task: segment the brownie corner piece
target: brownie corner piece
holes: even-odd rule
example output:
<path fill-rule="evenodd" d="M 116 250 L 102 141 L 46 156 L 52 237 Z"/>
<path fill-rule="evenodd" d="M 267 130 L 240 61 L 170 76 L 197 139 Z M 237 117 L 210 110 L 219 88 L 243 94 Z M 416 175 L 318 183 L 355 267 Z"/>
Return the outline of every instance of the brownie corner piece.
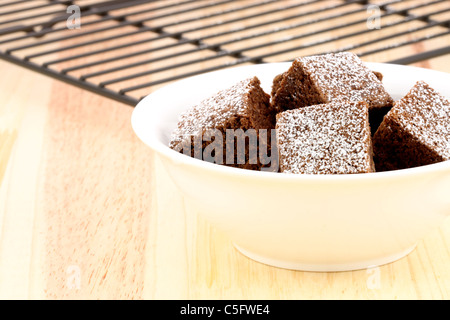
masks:
<path fill-rule="evenodd" d="M 368 120 L 368 103 L 345 100 L 337 100 L 326 104 L 320 104 L 292 110 L 288 110 L 278 114 L 276 123 L 279 158 L 280 172 L 298 174 L 350 174 L 375 172 L 374 168 L 370 126 Z"/>
<path fill-rule="evenodd" d="M 418 81 L 403 98 L 397 101 L 385 117 L 373 137 L 374 151 L 374 159 L 377 171 L 387 171 L 405 169 L 450 160 L 450 102 L 427 83 L 423 81 Z"/>
<path fill-rule="evenodd" d="M 184 112 L 180 117 L 176 128 L 173 132 L 169 143 L 169 147 L 177 151 L 193 157 L 202 156 L 205 149 L 220 136 L 223 149 L 219 154 L 223 155 L 222 160 L 216 163 L 224 164 L 247 169 L 258 169 L 259 163 L 252 164 L 247 161 L 244 163 L 238 163 L 234 161 L 230 163 L 224 160 L 227 150 L 226 136 L 227 130 L 238 130 L 244 132 L 252 128 L 256 133 L 262 129 L 272 130 L 275 126 L 275 114 L 270 107 L 270 96 L 262 89 L 260 81 L 257 77 L 252 77 L 247 79 L 243 80 L 228 88 L 220 91 L 213 95 L 203 100 L 198 104 Z M 246 146 L 246 153 L 248 153 L 248 149 L 253 146 Z M 197 146 L 197 153 L 194 152 Z"/>

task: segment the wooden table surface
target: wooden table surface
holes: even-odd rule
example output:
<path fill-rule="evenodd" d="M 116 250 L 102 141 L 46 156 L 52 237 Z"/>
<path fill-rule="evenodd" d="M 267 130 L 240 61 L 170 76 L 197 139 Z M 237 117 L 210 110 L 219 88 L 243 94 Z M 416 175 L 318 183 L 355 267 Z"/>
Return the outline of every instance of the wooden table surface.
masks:
<path fill-rule="evenodd" d="M 5 299 L 450 299 L 450 219 L 423 239 L 412 253 L 397 261 L 377 268 L 348 272 L 322 273 L 294 271 L 275 268 L 252 261 L 238 252 L 227 237 L 186 206 L 182 197 L 171 182 L 159 161 L 133 133 L 130 123 L 133 108 L 5 62 L 0 62 L 0 158 L 0 298 Z M 422 67 L 450 72 L 450 55 L 417 64 Z"/>

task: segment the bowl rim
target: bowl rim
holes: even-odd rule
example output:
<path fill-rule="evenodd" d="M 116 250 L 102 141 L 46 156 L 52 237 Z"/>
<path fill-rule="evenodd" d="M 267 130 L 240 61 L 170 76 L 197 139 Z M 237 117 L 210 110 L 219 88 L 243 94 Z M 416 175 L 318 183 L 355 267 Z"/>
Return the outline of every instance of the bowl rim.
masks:
<path fill-rule="evenodd" d="M 269 179 L 277 181 L 296 182 L 338 182 L 378 180 L 382 180 L 394 178 L 407 178 L 412 176 L 432 173 L 445 172 L 450 173 L 450 160 L 448 160 L 437 163 L 411 168 L 381 172 L 349 174 L 290 174 L 277 172 L 250 170 L 216 164 L 187 156 L 172 149 L 153 134 L 143 134 L 139 125 L 139 118 L 142 110 L 155 95 L 159 95 L 170 89 L 172 85 L 179 85 L 185 82 L 204 77 L 212 76 L 215 74 L 232 72 L 236 68 L 258 68 L 265 65 L 289 65 L 293 62 L 278 62 L 236 67 L 210 72 L 179 80 L 160 88 L 143 98 L 135 107 L 132 113 L 131 120 L 132 129 L 141 141 L 155 152 L 178 164 L 202 170 L 211 173 L 235 177 L 253 179 Z M 365 64 L 374 69 L 381 66 L 392 68 L 397 68 L 410 71 L 417 71 L 449 77 L 450 81 L 450 73 L 418 67 L 385 63 L 365 62 Z M 154 119 L 150 119 L 148 124 L 156 123 Z"/>

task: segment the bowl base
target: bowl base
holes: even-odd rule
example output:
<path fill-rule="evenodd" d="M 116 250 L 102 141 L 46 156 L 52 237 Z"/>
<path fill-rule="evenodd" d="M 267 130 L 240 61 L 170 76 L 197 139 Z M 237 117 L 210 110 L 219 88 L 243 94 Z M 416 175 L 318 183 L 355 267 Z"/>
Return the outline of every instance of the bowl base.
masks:
<path fill-rule="evenodd" d="M 350 271 L 373 268 L 379 266 L 393 262 L 406 256 L 414 250 L 417 244 L 417 243 L 410 247 L 399 252 L 380 258 L 355 262 L 350 263 L 322 264 L 313 264 L 280 260 L 274 259 L 257 254 L 247 250 L 234 243 L 233 242 L 234 247 L 245 256 L 255 261 L 274 267 L 299 271 L 320 272 L 335 272 Z"/>

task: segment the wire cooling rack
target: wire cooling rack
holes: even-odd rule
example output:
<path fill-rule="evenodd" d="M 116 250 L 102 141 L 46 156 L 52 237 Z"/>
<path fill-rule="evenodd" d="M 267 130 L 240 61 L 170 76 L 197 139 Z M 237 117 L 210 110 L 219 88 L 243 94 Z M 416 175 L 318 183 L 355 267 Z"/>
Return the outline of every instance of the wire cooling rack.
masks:
<path fill-rule="evenodd" d="M 248 64 L 289 61 L 298 56 L 344 51 L 353 51 L 366 61 L 410 64 L 450 54 L 450 0 L 432 1 L 407 0 L 397 1 L 360 1 L 326 0 L 316 1 L 254 0 L 236 1 L 224 0 L 102 1 L 0 0 L 0 58 L 132 106 L 136 105 L 141 98 L 161 86 L 176 80 L 206 72 Z"/>

